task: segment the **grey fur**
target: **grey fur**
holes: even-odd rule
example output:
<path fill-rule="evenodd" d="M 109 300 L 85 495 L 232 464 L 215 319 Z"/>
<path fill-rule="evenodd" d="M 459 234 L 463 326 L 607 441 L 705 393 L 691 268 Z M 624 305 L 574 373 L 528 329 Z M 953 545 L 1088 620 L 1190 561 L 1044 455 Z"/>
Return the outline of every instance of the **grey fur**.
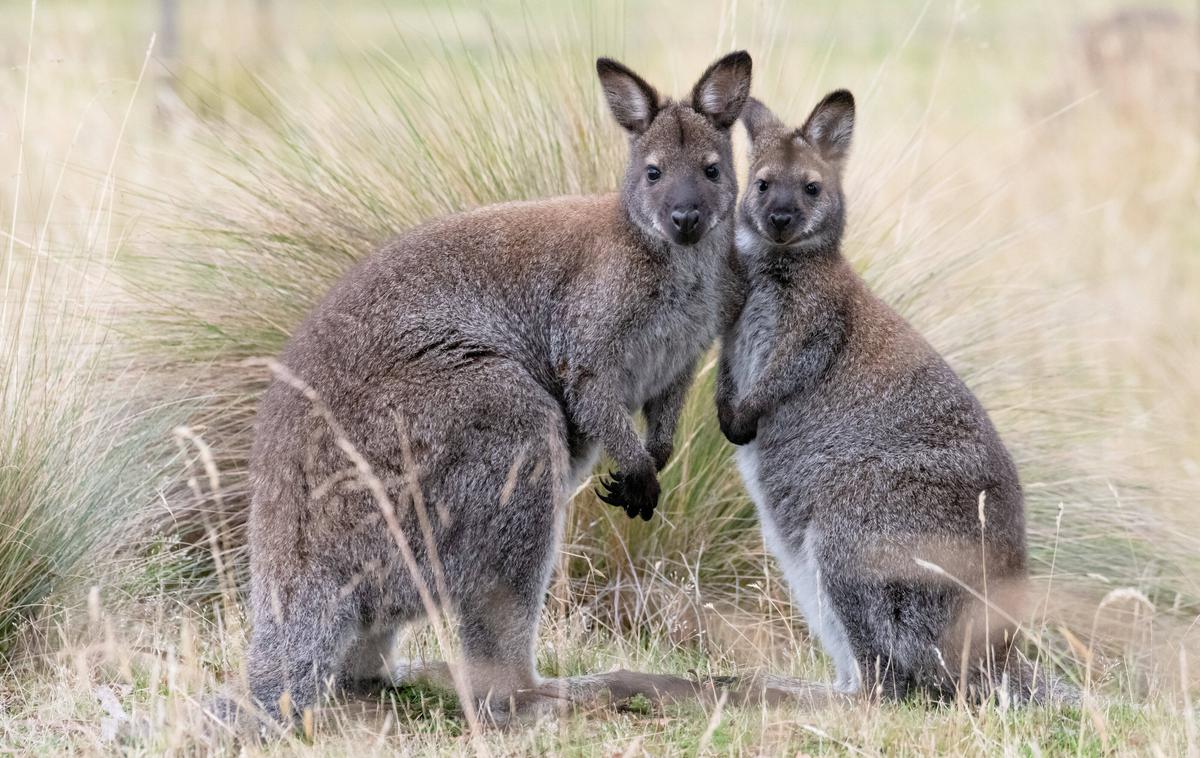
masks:
<path fill-rule="evenodd" d="M 631 127 L 629 175 L 620 194 L 495 205 L 431 222 L 394 239 L 347 274 L 301 324 L 279 359 L 288 375 L 273 382 L 259 405 L 251 465 L 253 494 L 250 522 L 252 634 L 248 670 L 253 699 L 272 716 L 281 718 L 280 699 L 287 692 L 292 715 L 316 704 L 325 686 L 363 688 L 381 684 L 382 660 L 398 627 L 425 615 L 421 589 L 456 616 L 474 694 L 501 702 L 538 684 L 533 655 L 535 634 L 571 491 L 590 470 L 602 446 L 621 469 L 606 498 L 649 519 L 658 496 L 656 472 L 670 457 L 676 420 L 697 359 L 716 337 L 719 276 L 731 242 L 736 194 L 729 131 L 720 121 L 739 109 L 749 87 L 750 57 L 738 52 L 716 63 L 699 83 L 714 114 L 649 95 L 631 110 L 621 98 L 654 91 L 621 65 L 602 58 L 597 67 L 616 116 Z M 700 214 L 700 239 L 682 245 L 661 223 L 681 201 Z M 663 168 L 660 182 L 648 182 L 644 163 L 652 152 Z M 644 409 L 649 433 L 643 444 L 630 415 Z M 407 569 L 399 542 L 410 545 L 418 579 Z M 703 173 L 712 154 L 721 172 L 715 182 Z"/>
<path fill-rule="evenodd" d="M 977 697 L 990 696 L 993 686 L 1005 679 L 1016 699 L 1046 696 L 1045 683 L 1011 647 L 1026 571 L 1023 497 L 1015 466 L 981 404 L 932 347 L 894 311 L 870 292 L 840 253 L 845 207 L 840 180 L 853 129 L 854 104 L 849 92 L 839 91 L 825 97 L 801 129 L 788 129 L 760 103 L 752 100 L 743 113 L 753 140 L 748 187 L 740 205 L 733 282 L 728 289 L 717 395 L 722 430 L 739 448 L 738 461 L 762 520 L 767 542 L 783 566 L 793 593 L 811 628 L 837 663 L 839 690 L 903 697 L 916 689 L 951 697 L 966 687 Z M 770 221 L 774 213 L 791 217 L 782 230 Z"/>

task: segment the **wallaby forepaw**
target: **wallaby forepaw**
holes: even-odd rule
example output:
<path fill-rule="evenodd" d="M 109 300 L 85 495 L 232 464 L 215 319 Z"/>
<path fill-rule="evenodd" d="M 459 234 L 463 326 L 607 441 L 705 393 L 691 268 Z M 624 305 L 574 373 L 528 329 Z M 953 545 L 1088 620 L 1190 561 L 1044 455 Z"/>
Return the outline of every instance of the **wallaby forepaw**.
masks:
<path fill-rule="evenodd" d="M 647 521 L 651 519 L 659 497 L 660 489 L 655 473 L 650 471 L 644 473 L 640 472 L 628 473 L 612 472 L 609 479 L 600 479 L 600 486 L 596 491 L 597 496 L 604 502 L 623 509 L 629 518 L 634 518 L 640 515 L 643 520 Z"/>
<path fill-rule="evenodd" d="M 747 444 L 755 439 L 757 435 L 757 419 L 750 419 L 745 415 L 732 412 L 719 413 L 718 419 L 721 432 L 732 444 L 741 446 Z"/>

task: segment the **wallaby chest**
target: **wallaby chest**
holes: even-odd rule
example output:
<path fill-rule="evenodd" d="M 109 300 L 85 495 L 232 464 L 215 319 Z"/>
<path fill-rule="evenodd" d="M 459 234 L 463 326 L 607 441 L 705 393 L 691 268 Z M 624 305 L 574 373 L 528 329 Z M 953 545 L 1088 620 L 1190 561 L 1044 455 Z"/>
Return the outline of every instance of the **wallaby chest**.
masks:
<path fill-rule="evenodd" d="M 781 300 L 775 287 L 752 282 L 740 316 L 734 326 L 727 350 L 731 350 L 730 360 L 737 398 L 742 399 L 754 385 L 770 357 L 780 324 Z"/>
<path fill-rule="evenodd" d="M 645 322 L 637 331 L 639 337 L 630 341 L 624 353 L 626 372 L 630 379 L 629 402 L 631 407 L 637 407 L 661 393 L 709 347 L 716 336 L 717 322 L 718 257 L 715 250 L 706 251 L 690 260 L 681 259 L 672 263 L 668 274 L 658 285 L 644 316 Z"/>

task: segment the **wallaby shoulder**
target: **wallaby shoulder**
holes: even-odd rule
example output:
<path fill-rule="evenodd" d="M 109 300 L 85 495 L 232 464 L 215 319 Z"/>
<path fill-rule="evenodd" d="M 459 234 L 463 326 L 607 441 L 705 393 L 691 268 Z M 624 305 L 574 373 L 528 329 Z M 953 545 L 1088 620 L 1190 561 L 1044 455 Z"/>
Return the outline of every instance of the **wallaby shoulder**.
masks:
<path fill-rule="evenodd" d="M 837 362 L 841 367 L 863 376 L 877 378 L 906 373 L 923 365 L 944 363 L 939 355 L 907 320 L 873 291 L 845 256 L 838 252 L 825 252 L 776 261 L 764 256 L 752 269 L 752 286 L 755 292 L 763 292 L 778 310 L 779 334 L 813 334 L 821 330 L 839 330 Z"/>

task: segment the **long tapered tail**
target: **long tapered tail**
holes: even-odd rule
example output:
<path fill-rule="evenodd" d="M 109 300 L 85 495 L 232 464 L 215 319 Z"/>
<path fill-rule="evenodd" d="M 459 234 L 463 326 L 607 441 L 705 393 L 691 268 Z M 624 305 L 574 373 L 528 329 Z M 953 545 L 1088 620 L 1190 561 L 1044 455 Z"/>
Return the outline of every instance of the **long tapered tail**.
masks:
<path fill-rule="evenodd" d="M 1080 702 L 1081 692 L 1070 682 L 1055 673 L 1038 661 L 1032 661 L 1018 650 L 1011 650 L 1004 665 L 980 671 L 978 682 L 986 697 L 1008 702 L 1014 705 L 1053 706 L 1074 705 Z"/>

